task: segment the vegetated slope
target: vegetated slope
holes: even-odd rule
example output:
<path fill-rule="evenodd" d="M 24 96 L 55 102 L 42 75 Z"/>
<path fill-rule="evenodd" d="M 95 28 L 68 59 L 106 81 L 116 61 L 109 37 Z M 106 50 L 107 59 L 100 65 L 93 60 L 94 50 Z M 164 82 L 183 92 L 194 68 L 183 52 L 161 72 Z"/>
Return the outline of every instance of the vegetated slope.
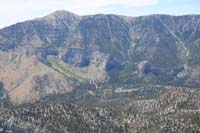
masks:
<path fill-rule="evenodd" d="M 111 107 L 97 107 L 86 107 L 72 103 L 67 103 L 59 101 L 49 102 L 42 102 L 32 105 L 21 106 L 16 108 L 8 109 L 0 109 L 0 130 L 6 132 L 10 131 L 17 132 L 84 132 L 196 132 L 200 131 L 199 118 L 200 109 L 199 104 L 199 98 L 200 92 L 197 90 L 173 89 L 175 90 L 170 90 L 162 94 L 156 98 L 135 100 L 131 99 L 131 103 L 137 103 L 134 111 L 130 109 L 121 111 Z M 121 102 L 126 99 L 118 99 L 118 102 Z M 129 102 L 124 104 L 125 107 Z"/>
<path fill-rule="evenodd" d="M 8 95 L 12 101 L 17 103 L 32 102 L 36 101 L 51 94 L 70 92 L 82 83 L 95 82 L 97 89 L 99 84 L 104 84 L 104 88 L 116 88 L 122 85 L 122 89 L 131 88 L 142 86 L 152 86 L 154 85 L 199 87 L 200 64 L 199 60 L 200 36 L 200 28 L 199 26 L 200 16 L 196 15 L 180 16 L 156 15 L 137 17 L 130 17 L 114 15 L 105 15 L 101 14 L 89 16 L 79 16 L 66 11 L 57 11 L 44 17 L 16 24 L 0 30 L 0 65 L 1 69 L 0 79 L 3 83 Z"/>

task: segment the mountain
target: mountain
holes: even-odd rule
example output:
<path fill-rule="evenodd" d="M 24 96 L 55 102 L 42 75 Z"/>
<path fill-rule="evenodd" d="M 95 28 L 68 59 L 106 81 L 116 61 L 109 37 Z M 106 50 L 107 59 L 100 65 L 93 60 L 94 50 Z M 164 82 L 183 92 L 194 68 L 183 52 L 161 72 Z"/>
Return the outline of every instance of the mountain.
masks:
<path fill-rule="evenodd" d="M 107 15 L 101 14 L 84 16 L 80 16 L 66 11 L 60 10 L 43 17 L 19 23 L 0 29 L 0 132 L 39 132 L 43 133 L 50 132 L 115 132 L 119 133 L 126 132 L 200 132 L 200 126 L 200 59 L 200 15 L 171 16 L 169 15 L 153 15 L 137 17 L 131 17 L 115 15 L 111 14 Z"/>
<path fill-rule="evenodd" d="M 128 90 L 142 88 L 149 88 L 145 93 L 156 90 L 151 88 L 166 86 L 196 88 L 200 88 L 200 39 L 200 15 L 173 16 L 165 15 L 155 15 L 136 17 L 129 17 L 125 16 L 97 14 L 97 15 L 80 16 L 66 11 L 57 11 L 44 17 L 15 24 L 0 30 L 0 79 L 3 84 L 2 91 L 5 96 L 8 96 L 10 101 L 15 104 L 30 103 L 46 98 L 62 94 L 77 99 L 77 97 L 84 97 L 88 95 L 101 97 L 118 96 L 115 92 L 125 92 Z"/>

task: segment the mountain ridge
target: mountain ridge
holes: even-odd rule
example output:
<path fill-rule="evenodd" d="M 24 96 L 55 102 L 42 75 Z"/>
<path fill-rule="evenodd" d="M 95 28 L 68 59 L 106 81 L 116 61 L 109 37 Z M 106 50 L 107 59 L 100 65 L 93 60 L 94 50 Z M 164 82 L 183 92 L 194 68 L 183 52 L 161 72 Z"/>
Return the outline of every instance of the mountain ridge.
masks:
<path fill-rule="evenodd" d="M 87 16 L 85 17 L 89 16 L 104 15 L 111 15 L 124 17 L 133 18 L 145 17 L 152 16 L 164 16 L 179 17 L 194 16 L 199 16 L 200 14 L 185 14 L 181 15 L 165 14 L 152 14 L 137 16 L 133 16 L 121 15 L 110 13 L 112 14 L 104 14 L 100 13 L 89 15 L 79 15 L 70 11 L 66 10 L 58 10 L 54 11 L 50 13 L 47 15 L 45 15 L 41 17 L 36 17 L 32 19 L 23 21 L 24 22 L 18 22 L 14 24 L 13 24 L 0 28 L 0 30 L 11 26 L 14 25 L 18 24 L 19 23 L 23 23 L 29 21 L 44 19 L 46 17 L 50 15 L 55 15 L 56 13 L 60 14 L 61 13 L 66 14 L 70 14 L 76 16 L 82 17 L 83 16 Z"/>

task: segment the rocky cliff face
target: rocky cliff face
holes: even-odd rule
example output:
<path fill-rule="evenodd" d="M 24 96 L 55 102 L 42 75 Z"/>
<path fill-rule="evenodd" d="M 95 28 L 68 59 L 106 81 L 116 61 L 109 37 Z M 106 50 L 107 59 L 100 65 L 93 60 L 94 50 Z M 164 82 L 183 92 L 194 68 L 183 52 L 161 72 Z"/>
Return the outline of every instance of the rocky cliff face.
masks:
<path fill-rule="evenodd" d="M 128 86 L 128 88 L 137 86 L 160 85 L 199 87 L 200 65 L 199 59 L 200 55 L 199 51 L 200 49 L 200 28 L 199 24 L 200 20 L 200 15 L 180 16 L 156 15 L 137 17 L 129 17 L 113 15 L 104 15 L 102 14 L 90 16 L 79 16 L 66 11 L 57 11 L 44 17 L 16 24 L 0 30 L 0 65 L 2 69 L 0 71 L 0 79 L 3 83 L 6 91 L 13 101 L 28 102 L 37 100 L 49 95 L 49 94 L 71 92 L 75 88 L 81 83 L 95 82 L 97 87 L 103 82 L 107 86 L 112 86 L 111 88 L 118 89 L 114 86 Z M 15 92 L 20 92 L 21 96 L 17 96 Z M 31 96 L 29 100 L 26 100 L 25 96 Z"/>

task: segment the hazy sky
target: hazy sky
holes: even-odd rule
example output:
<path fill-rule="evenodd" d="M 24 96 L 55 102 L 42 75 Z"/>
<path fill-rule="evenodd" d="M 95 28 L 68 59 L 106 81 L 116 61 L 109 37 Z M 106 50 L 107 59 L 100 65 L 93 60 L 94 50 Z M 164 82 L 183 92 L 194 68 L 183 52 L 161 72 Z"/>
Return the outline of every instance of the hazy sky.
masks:
<path fill-rule="evenodd" d="M 132 16 L 138 16 L 152 14 L 169 14 L 173 15 L 194 14 L 200 14 L 200 0 L 0 0 L 0 28 L 19 22 L 43 16 L 48 14 L 56 10 L 66 10 L 81 15 L 96 14 L 101 13 L 108 14 L 113 13 L 111 14 L 116 14 Z"/>

